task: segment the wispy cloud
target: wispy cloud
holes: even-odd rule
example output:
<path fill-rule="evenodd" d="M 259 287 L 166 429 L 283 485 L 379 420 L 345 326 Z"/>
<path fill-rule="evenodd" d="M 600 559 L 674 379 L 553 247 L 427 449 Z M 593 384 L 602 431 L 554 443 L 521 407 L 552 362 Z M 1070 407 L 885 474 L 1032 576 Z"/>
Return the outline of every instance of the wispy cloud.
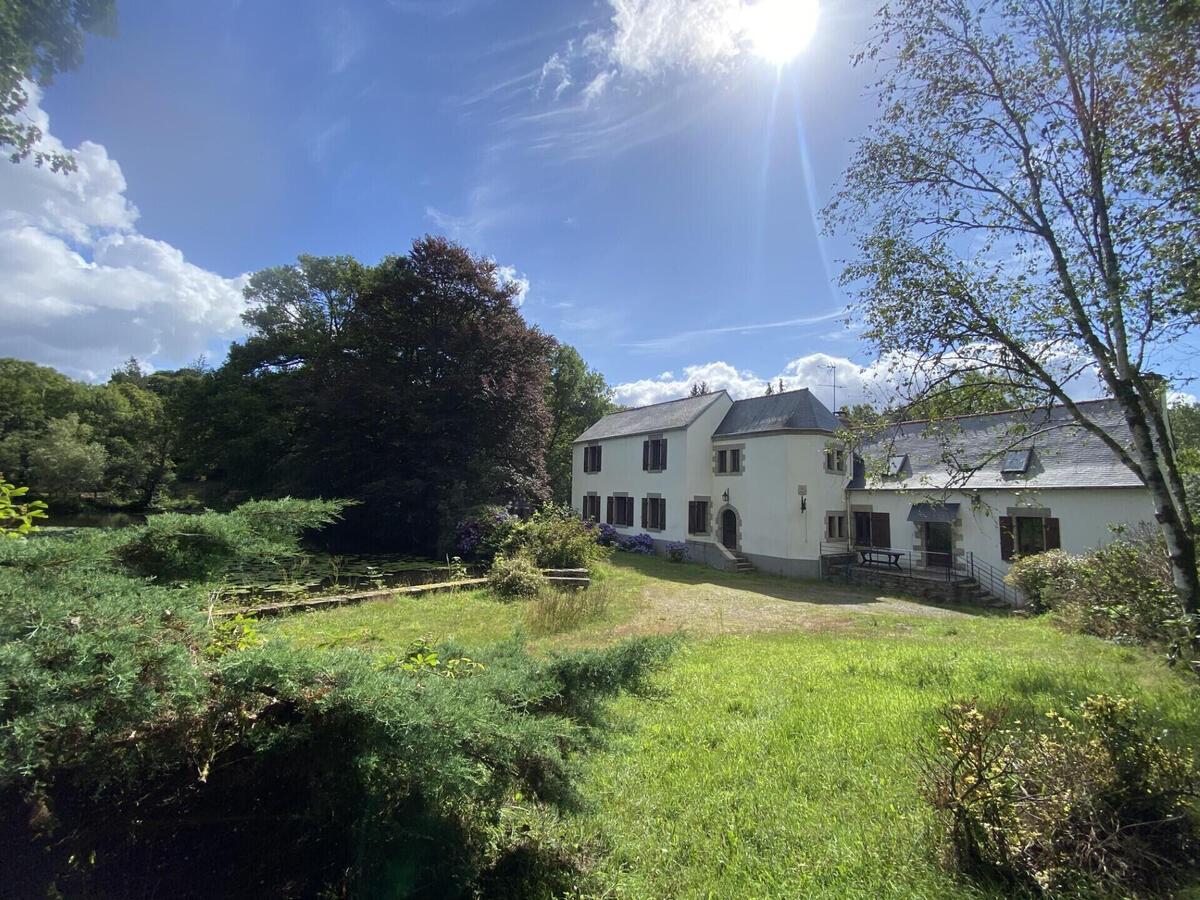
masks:
<path fill-rule="evenodd" d="M 835 319 L 846 314 L 841 309 L 817 316 L 801 317 L 774 322 L 737 324 L 704 329 L 696 329 L 679 332 L 675 334 L 627 343 L 623 346 L 642 351 L 652 351 L 675 350 L 691 346 L 703 338 L 728 334 L 745 334 L 761 331 L 818 324 Z"/>
<path fill-rule="evenodd" d="M 333 7 L 327 18 L 323 18 L 321 32 L 328 48 L 331 73 L 337 75 L 343 73 L 352 65 L 366 46 L 366 32 L 360 19 L 344 5 L 339 4 Z"/>

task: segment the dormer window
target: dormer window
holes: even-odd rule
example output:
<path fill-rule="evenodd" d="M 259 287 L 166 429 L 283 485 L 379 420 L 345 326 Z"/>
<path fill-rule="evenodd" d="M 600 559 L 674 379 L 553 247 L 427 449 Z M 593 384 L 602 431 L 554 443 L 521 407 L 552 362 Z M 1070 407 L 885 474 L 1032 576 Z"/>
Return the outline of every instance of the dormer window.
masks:
<path fill-rule="evenodd" d="M 886 474 L 891 477 L 899 476 L 903 474 L 908 462 L 908 455 L 889 456 Z"/>
<path fill-rule="evenodd" d="M 1027 448 L 1018 450 L 1012 450 L 1005 453 L 1001 464 L 1001 473 L 1005 475 L 1020 475 L 1028 472 L 1032 459 L 1032 448 Z"/>

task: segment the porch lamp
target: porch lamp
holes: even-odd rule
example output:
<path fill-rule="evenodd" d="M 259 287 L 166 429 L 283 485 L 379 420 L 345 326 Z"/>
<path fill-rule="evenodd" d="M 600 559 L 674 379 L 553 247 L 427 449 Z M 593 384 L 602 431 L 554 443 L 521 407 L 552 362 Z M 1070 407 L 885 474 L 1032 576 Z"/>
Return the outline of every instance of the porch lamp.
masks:
<path fill-rule="evenodd" d="M 728 503 L 730 498 L 730 494 L 727 488 L 722 495 L 724 502 Z"/>
<path fill-rule="evenodd" d="M 807 508 L 806 496 L 802 496 L 801 501 L 800 512 L 806 512 Z"/>

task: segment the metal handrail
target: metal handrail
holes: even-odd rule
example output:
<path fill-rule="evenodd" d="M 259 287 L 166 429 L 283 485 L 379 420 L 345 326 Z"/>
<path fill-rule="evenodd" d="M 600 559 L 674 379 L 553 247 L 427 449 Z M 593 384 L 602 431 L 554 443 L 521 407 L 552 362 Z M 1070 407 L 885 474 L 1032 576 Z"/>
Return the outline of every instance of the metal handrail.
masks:
<path fill-rule="evenodd" d="M 1021 605 L 1019 593 L 1004 580 L 1005 573 L 999 569 L 984 561 L 975 559 L 972 553 L 967 553 L 970 576 L 984 590 L 1014 607 Z"/>
<path fill-rule="evenodd" d="M 1020 598 L 1017 592 L 1004 581 L 1004 572 L 988 563 L 975 558 L 970 550 L 960 559 L 946 553 L 883 547 L 856 547 L 851 544 L 828 544 L 820 542 L 821 556 L 841 556 L 854 555 L 857 561 L 862 559 L 861 553 L 889 554 L 896 558 L 885 560 L 877 559 L 869 564 L 873 569 L 885 571 L 891 568 L 910 577 L 944 577 L 947 582 L 960 580 L 977 582 L 981 589 L 1014 607 L 1020 606 Z M 851 580 L 851 569 L 865 566 L 861 561 L 854 565 L 846 567 L 845 575 L 847 581 Z"/>

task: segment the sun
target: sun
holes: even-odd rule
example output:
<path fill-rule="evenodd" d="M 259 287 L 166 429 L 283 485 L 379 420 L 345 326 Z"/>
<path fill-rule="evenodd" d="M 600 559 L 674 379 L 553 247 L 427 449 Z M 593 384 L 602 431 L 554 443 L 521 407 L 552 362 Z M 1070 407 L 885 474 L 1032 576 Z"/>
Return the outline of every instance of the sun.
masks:
<path fill-rule="evenodd" d="M 818 0 L 760 0 L 743 8 L 744 34 L 753 52 L 765 60 L 780 66 L 789 62 L 806 48 L 814 35 L 819 15 Z"/>

